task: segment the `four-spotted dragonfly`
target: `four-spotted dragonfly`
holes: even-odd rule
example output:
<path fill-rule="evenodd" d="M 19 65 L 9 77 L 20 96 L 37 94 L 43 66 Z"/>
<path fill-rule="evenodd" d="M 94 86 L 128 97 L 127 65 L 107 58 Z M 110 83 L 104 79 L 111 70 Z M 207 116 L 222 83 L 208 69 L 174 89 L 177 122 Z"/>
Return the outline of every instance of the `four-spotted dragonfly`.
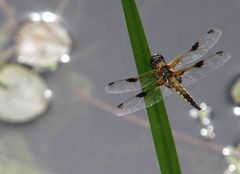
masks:
<path fill-rule="evenodd" d="M 230 59 L 231 55 L 229 52 L 219 51 L 214 54 L 207 57 L 201 60 L 198 60 L 210 50 L 216 43 L 219 39 L 222 33 L 221 29 L 212 29 L 204 35 L 189 49 L 180 54 L 167 64 L 162 55 L 158 54 L 154 54 L 151 58 L 152 71 L 147 72 L 137 77 L 130 78 L 109 83 L 106 87 L 106 92 L 111 93 L 123 93 L 142 89 L 141 88 L 140 81 L 142 82 L 143 91 L 135 96 L 131 98 L 120 104 L 117 108 L 116 114 L 119 116 L 123 116 L 151 106 L 156 103 L 160 101 L 167 96 L 169 96 L 173 91 L 177 92 L 180 96 L 188 102 L 194 107 L 199 110 L 202 110 L 199 106 L 190 95 L 184 87 L 189 85 L 205 77 L 210 73 L 217 69 Z M 159 86 L 162 92 L 162 96 L 159 95 Z"/>

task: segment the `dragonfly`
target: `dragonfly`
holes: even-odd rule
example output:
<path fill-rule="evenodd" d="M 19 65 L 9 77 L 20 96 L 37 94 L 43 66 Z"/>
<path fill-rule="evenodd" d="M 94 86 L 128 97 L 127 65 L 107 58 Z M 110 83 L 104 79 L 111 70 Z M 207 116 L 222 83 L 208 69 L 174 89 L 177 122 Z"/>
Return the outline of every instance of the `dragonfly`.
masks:
<path fill-rule="evenodd" d="M 140 90 L 142 89 L 142 92 L 141 92 L 117 106 L 116 115 L 121 116 L 127 115 L 151 106 L 158 102 L 162 100 L 174 92 L 175 92 L 179 95 L 194 107 L 198 110 L 201 110 L 200 106 L 197 104 L 193 98 L 185 88 L 185 87 L 190 85 L 204 78 L 219 68 L 231 58 L 231 53 L 223 51 L 219 51 L 213 54 L 202 59 L 200 58 L 203 56 L 215 45 L 222 35 L 222 31 L 216 28 L 210 30 L 205 34 L 196 42 L 190 48 L 173 58 L 168 64 L 164 58 L 161 54 L 155 54 L 151 56 L 150 61 L 151 66 L 152 70 L 143 74 L 138 77 L 134 77 L 116 81 L 109 83 L 106 87 L 106 92 L 111 93 L 123 93 Z M 160 88 L 162 92 L 162 97 L 159 93 Z"/>

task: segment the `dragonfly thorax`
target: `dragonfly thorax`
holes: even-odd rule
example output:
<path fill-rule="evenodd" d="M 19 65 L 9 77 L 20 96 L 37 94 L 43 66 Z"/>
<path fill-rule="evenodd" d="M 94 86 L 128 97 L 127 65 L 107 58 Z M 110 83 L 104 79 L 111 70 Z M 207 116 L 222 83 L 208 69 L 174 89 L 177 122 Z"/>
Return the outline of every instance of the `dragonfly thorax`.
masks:
<path fill-rule="evenodd" d="M 170 78 L 172 76 L 172 72 L 167 66 L 163 66 L 161 70 L 162 71 L 162 75 L 166 78 Z"/>

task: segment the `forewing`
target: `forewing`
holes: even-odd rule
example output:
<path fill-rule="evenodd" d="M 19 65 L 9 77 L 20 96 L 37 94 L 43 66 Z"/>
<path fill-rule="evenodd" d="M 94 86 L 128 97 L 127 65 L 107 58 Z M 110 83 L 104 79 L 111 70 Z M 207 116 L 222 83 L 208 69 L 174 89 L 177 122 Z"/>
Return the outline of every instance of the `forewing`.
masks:
<path fill-rule="evenodd" d="M 215 54 L 208 57 L 203 60 L 196 62 L 192 70 L 185 72 L 182 76 L 182 82 L 183 86 L 187 86 L 195 82 L 204 78 L 216 70 L 229 60 L 231 58 L 231 54 L 228 52 L 218 51 L 220 52 L 215 53 Z"/>
<path fill-rule="evenodd" d="M 134 91 L 141 89 L 140 81 L 141 79 L 142 83 L 143 88 L 144 88 L 150 85 L 157 80 L 157 79 L 154 74 L 154 71 L 150 71 L 148 72 L 143 74 L 138 77 L 135 77 L 121 80 L 109 83 L 106 87 L 106 92 L 111 93 L 123 93 L 127 92 Z"/>
<path fill-rule="evenodd" d="M 160 88 L 158 87 L 154 88 L 154 89 L 147 92 L 142 92 L 131 98 L 122 103 L 118 106 L 116 111 L 116 115 L 120 116 L 124 116 L 125 115 L 130 114 L 143 109 L 147 107 L 149 107 L 162 100 L 164 98 L 160 96 L 159 93 Z M 145 102 L 144 100 L 145 97 Z"/>
<path fill-rule="evenodd" d="M 179 68 L 183 66 L 198 60 L 200 58 L 208 52 L 217 42 L 221 36 L 222 35 L 222 31 L 219 29 L 212 29 L 209 31 L 198 40 L 192 47 L 176 57 L 171 63 L 175 61 L 179 62 L 176 66 L 175 68 Z"/>

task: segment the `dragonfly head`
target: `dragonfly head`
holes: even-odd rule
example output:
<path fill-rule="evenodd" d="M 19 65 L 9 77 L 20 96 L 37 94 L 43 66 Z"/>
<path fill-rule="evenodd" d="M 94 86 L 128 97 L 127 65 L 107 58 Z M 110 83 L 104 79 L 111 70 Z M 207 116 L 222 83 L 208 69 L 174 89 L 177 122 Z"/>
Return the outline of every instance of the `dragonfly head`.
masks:
<path fill-rule="evenodd" d="M 153 68 L 157 66 L 159 63 L 164 63 L 165 61 L 163 56 L 159 54 L 154 54 L 153 56 L 152 54 L 151 60 L 151 64 Z"/>

